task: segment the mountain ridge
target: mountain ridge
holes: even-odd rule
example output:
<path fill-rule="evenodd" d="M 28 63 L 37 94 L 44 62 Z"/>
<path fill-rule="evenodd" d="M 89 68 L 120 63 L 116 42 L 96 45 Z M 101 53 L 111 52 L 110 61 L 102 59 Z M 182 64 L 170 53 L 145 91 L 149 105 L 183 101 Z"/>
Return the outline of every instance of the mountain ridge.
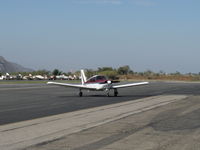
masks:
<path fill-rule="evenodd" d="M 2 56 L 0 56 L 0 72 L 2 73 L 6 73 L 21 72 L 31 72 L 35 70 L 32 69 L 26 68 L 21 65 L 19 65 L 19 64 L 8 61 Z"/>

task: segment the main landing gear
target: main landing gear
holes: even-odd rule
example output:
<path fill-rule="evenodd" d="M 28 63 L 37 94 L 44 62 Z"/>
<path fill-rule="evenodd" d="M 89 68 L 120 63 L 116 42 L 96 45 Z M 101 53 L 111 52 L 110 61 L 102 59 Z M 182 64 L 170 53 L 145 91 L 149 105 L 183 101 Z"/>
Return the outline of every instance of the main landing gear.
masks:
<path fill-rule="evenodd" d="M 118 96 L 118 92 L 117 89 L 114 89 L 114 96 L 117 97 Z"/>
<path fill-rule="evenodd" d="M 80 88 L 79 96 L 82 97 L 83 95 L 83 93 Z"/>

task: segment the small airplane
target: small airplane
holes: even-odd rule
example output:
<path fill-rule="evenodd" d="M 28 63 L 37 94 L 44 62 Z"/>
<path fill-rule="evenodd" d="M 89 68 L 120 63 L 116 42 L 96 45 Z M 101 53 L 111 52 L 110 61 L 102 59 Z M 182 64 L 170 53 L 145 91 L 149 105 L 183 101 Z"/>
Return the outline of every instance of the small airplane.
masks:
<path fill-rule="evenodd" d="M 117 89 L 121 88 L 125 88 L 135 86 L 145 85 L 149 84 L 148 82 L 130 83 L 129 84 L 113 85 L 113 83 L 116 83 L 120 81 L 116 81 L 108 80 L 105 76 L 99 75 L 92 76 L 91 78 L 87 79 L 85 75 L 84 70 L 81 70 L 81 80 L 82 84 L 72 84 L 56 82 L 47 82 L 47 84 L 55 85 L 60 86 L 75 88 L 79 89 L 79 96 L 82 97 L 83 95 L 83 94 L 82 90 L 97 91 L 105 91 L 107 96 L 110 96 L 110 90 L 113 90 L 114 92 L 114 96 L 118 96 L 118 91 Z"/>

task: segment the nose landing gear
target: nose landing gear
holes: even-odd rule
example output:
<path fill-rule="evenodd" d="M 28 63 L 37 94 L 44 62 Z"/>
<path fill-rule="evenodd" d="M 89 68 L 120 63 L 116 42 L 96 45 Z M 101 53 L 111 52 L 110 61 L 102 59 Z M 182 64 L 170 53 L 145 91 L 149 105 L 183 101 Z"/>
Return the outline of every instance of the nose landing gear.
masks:
<path fill-rule="evenodd" d="M 110 93 L 110 90 L 106 90 L 106 94 L 108 98 L 110 96 L 109 91 Z"/>
<path fill-rule="evenodd" d="M 114 96 L 117 97 L 118 96 L 118 92 L 117 89 L 114 89 Z M 107 88 L 106 93 L 107 97 L 111 96 L 110 95 L 110 90 L 108 89 Z M 81 88 L 79 92 L 79 97 L 82 97 L 83 95 L 83 91 L 82 93 Z"/>
<path fill-rule="evenodd" d="M 114 96 L 117 97 L 118 96 L 118 92 L 117 89 L 114 89 Z M 110 96 L 109 91 L 110 93 L 110 90 L 106 90 L 106 94 L 108 98 Z"/>

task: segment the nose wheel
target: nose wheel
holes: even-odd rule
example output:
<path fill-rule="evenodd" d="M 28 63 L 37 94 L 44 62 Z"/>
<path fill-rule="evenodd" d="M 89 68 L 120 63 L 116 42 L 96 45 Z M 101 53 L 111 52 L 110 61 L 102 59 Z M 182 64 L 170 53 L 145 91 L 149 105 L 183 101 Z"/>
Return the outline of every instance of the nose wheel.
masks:
<path fill-rule="evenodd" d="M 109 92 L 111 91 L 108 89 L 106 89 L 106 96 L 109 97 L 110 96 Z"/>
<path fill-rule="evenodd" d="M 114 89 L 114 96 L 117 97 L 118 96 L 118 92 L 117 89 Z M 110 95 L 109 91 L 110 93 L 110 90 L 106 90 L 106 94 L 108 98 Z"/>
<path fill-rule="evenodd" d="M 107 92 L 106 95 L 108 98 L 110 96 L 109 92 Z"/>

